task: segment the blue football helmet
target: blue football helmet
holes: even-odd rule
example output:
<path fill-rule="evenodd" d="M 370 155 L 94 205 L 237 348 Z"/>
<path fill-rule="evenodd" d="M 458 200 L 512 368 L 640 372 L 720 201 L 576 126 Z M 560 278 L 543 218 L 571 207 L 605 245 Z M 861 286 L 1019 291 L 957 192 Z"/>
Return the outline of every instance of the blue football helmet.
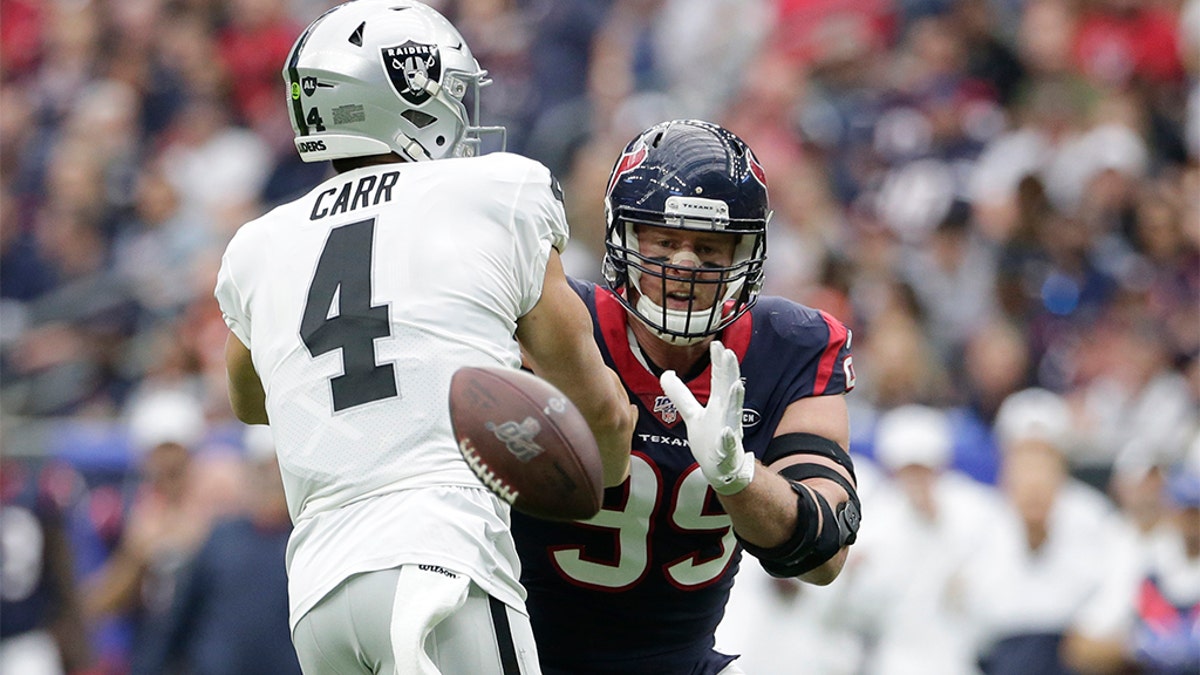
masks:
<path fill-rule="evenodd" d="M 697 120 L 676 120 L 652 126 L 629 142 L 610 175 L 606 197 L 606 232 L 605 279 L 624 307 L 664 340 L 673 344 L 694 344 L 723 329 L 751 308 L 761 291 L 766 250 L 766 228 L 770 216 L 765 174 L 749 147 L 734 134 L 717 125 Z M 648 227 L 727 234 L 736 241 L 731 265 L 674 265 L 664 257 L 647 255 L 640 246 L 638 231 Z M 648 283 L 661 284 L 658 297 L 667 298 L 668 283 L 676 296 L 687 296 L 687 308 L 669 308 L 651 300 L 643 290 Z M 700 296 L 717 298 L 715 302 L 696 302 Z M 703 285 L 716 292 L 696 293 Z"/>

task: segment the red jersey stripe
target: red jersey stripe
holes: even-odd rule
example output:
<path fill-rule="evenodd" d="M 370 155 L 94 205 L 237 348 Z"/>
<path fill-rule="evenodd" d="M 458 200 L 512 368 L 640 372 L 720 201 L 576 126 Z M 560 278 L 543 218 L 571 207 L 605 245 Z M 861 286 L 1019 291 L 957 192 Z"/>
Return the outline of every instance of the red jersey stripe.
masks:
<path fill-rule="evenodd" d="M 820 358 L 814 384 L 813 395 L 817 396 L 824 395 L 837 364 L 838 356 L 847 339 L 847 330 L 843 324 L 824 311 L 819 312 L 829 330 L 829 338 L 825 349 Z"/>

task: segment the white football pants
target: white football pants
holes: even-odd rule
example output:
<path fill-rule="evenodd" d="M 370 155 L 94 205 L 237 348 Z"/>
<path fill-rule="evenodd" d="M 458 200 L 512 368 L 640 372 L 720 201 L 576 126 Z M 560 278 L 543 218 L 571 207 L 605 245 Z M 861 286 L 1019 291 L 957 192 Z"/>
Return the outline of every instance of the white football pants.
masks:
<path fill-rule="evenodd" d="M 298 622 L 292 636 L 303 672 L 307 675 L 540 675 L 535 644 L 528 616 L 488 595 L 465 575 L 432 565 L 404 565 L 396 568 L 355 575 L 329 594 Z"/>

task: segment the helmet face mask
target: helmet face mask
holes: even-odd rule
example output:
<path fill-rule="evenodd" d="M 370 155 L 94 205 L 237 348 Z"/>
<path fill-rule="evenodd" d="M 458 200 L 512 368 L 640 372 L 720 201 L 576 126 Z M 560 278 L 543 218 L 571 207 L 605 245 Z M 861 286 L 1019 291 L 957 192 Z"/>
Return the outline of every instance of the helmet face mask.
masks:
<path fill-rule="evenodd" d="M 478 118 L 479 89 L 490 82 L 456 29 L 436 11 L 415 0 L 358 0 L 335 7 L 314 21 L 294 44 L 282 74 L 288 86 L 289 110 L 297 150 L 305 162 L 394 153 L 410 162 L 478 154 L 480 133 L 505 133 L 501 127 L 476 127 L 471 121 Z M 475 104 L 469 112 L 466 102 L 469 98 Z"/>
<path fill-rule="evenodd" d="M 607 224 L 605 278 L 625 308 L 662 339 L 673 344 L 694 344 L 715 334 L 750 309 L 761 290 L 768 212 L 765 176 L 749 148 L 733 134 L 720 127 L 705 122 L 688 120 L 663 123 L 643 132 L 629 144 L 613 170 L 606 199 Z"/>

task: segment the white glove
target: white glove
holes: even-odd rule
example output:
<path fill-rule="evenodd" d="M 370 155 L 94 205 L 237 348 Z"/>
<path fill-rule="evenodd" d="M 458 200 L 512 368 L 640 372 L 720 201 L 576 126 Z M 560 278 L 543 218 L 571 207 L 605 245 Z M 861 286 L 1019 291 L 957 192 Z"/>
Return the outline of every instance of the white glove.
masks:
<path fill-rule="evenodd" d="M 717 341 L 713 341 L 710 348 L 712 369 L 711 392 L 707 407 L 701 406 L 674 371 L 665 371 L 660 378 L 661 386 L 683 418 L 686 425 L 690 449 L 703 474 L 715 491 L 722 495 L 736 494 L 750 484 L 754 475 L 755 463 L 753 455 L 744 450 L 742 442 L 742 412 L 745 392 L 736 355 Z"/>

